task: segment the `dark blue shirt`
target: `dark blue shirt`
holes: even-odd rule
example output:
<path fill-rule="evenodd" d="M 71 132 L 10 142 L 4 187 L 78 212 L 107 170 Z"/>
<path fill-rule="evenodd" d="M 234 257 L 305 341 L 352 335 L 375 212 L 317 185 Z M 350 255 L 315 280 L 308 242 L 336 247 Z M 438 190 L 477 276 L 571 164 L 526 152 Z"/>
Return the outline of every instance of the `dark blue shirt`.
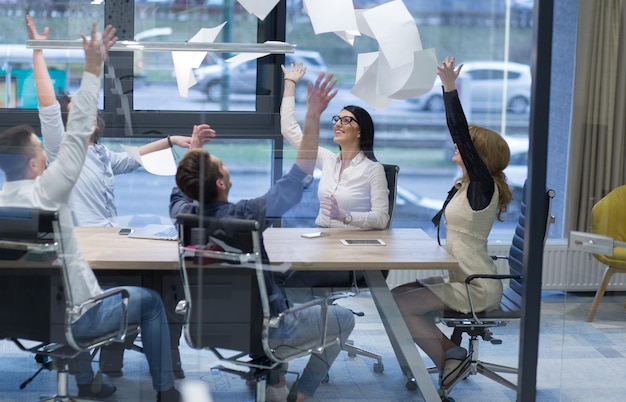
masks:
<path fill-rule="evenodd" d="M 268 262 L 263 244 L 262 231 L 269 226 L 269 220 L 280 217 L 293 206 L 300 202 L 304 188 L 310 181 L 310 176 L 294 164 L 290 171 L 273 185 L 265 195 L 254 199 L 242 200 L 236 203 L 226 202 L 206 202 L 203 207 L 203 215 L 221 218 L 226 217 L 258 221 L 261 226 L 261 245 L 264 261 Z M 199 214 L 199 205 L 184 194 L 176 186 L 172 191 L 170 201 L 170 215 L 174 220 L 177 215 L 182 213 L 193 214 Z M 266 271 L 265 276 L 270 304 L 270 313 L 274 316 L 288 307 L 284 294 L 274 280 L 272 272 Z"/>

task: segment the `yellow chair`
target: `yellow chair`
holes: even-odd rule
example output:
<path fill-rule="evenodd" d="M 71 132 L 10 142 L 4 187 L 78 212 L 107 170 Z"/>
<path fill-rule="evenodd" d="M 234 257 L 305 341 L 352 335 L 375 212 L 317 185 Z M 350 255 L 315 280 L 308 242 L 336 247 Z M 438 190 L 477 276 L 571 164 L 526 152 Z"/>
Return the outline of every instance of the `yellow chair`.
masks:
<path fill-rule="evenodd" d="M 591 232 L 597 234 L 610 237 L 616 242 L 626 242 L 626 185 L 623 185 L 613 190 L 594 205 L 591 216 Z M 587 323 L 592 321 L 613 274 L 621 272 L 626 272 L 626 248 L 622 247 L 613 247 L 613 255 L 592 254 L 596 259 L 606 266 L 601 283 L 597 291 L 589 313 L 587 317 Z"/>

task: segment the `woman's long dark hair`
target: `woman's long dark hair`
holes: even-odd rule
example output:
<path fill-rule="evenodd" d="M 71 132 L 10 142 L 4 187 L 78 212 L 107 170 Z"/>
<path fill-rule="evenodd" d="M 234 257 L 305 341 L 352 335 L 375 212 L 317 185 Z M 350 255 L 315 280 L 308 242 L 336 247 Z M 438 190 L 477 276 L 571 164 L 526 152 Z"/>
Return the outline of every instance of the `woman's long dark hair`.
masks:
<path fill-rule="evenodd" d="M 352 105 L 346 105 L 343 109 L 352 113 L 360 126 L 361 131 L 360 144 L 361 150 L 367 158 L 373 161 L 377 161 L 376 157 L 375 157 L 373 148 L 374 144 L 374 123 L 369 113 L 364 109 L 358 106 Z"/>

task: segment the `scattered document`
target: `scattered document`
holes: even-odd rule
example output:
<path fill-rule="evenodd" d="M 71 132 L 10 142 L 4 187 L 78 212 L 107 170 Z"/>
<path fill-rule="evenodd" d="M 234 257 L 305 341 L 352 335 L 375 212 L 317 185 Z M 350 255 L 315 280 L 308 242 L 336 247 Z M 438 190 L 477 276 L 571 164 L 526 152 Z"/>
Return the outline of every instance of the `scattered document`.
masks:
<path fill-rule="evenodd" d="M 205 51 L 171 51 L 179 94 L 181 97 L 188 97 L 188 89 L 197 83 L 192 69 L 199 67 L 208 53 Z M 223 27 L 227 23 L 225 22 L 214 28 L 202 28 L 188 41 L 194 43 L 198 42 L 203 43 L 213 43 Z"/>
<path fill-rule="evenodd" d="M 353 5 L 352 0 L 304 0 L 303 2 L 306 13 L 309 15 L 315 34 L 327 33 L 332 32 L 351 45 L 354 45 L 354 37 L 360 35 Z"/>
<path fill-rule="evenodd" d="M 236 55 L 225 60 L 225 62 L 231 63 L 232 62 L 236 62 L 240 61 L 243 62 L 256 59 L 267 55 L 270 53 L 240 53 Z"/>
<path fill-rule="evenodd" d="M 370 53 L 358 59 L 356 81 L 351 93 L 378 110 L 386 108 L 392 99 L 406 99 L 424 94 L 431 89 L 434 84 L 437 73 L 437 60 L 434 48 L 423 50 L 418 29 L 412 16 L 402 1 L 394 0 L 383 4 L 379 6 L 356 13 L 359 28 L 362 34 L 373 38 L 379 43 L 379 51 L 376 58 Z"/>
<path fill-rule="evenodd" d="M 134 159 L 138 162 L 150 173 L 162 176 L 173 176 L 176 174 L 177 166 L 172 152 L 170 148 L 167 148 L 162 150 L 149 153 L 144 155 L 140 155 L 138 147 L 122 145 L 120 146 Z"/>
<path fill-rule="evenodd" d="M 242 7 L 251 14 L 255 15 L 259 19 L 263 21 L 279 2 L 279 0 L 238 0 Z"/>
<path fill-rule="evenodd" d="M 362 53 L 358 55 L 357 62 L 357 69 L 354 86 L 350 92 L 357 97 L 361 99 L 377 110 L 384 110 L 391 102 L 390 98 L 377 92 L 378 68 L 377 60 L 379 56 L 379 52 L 372 52 L 370 53 Z"/>

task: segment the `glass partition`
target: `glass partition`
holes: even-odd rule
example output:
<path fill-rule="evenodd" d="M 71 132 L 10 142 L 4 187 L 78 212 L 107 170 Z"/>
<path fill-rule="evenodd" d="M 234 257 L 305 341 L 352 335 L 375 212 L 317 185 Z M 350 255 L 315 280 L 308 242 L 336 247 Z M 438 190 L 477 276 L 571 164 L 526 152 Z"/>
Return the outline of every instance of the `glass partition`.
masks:
<path fill-rule="evenodd" d="M 257 67 L 256 60 L 244 62 L 226 62 L 234 54 L 208 52 L 196 68 L 179 71 L 181 75 L 191 74 L 196 83 L 188 88 L 187 95 L 180 95 L 171 52 L 136 52 L 134 68 L 137 86 L 150 86 L 149 96 L 143 96 L 143 91 L 134 91 L 134 106 L 135 110 L 247 111 L 256 109 Z M 214 41 L 228 43 L 257 43 L 257 30 L 258 20 L 254 18 L 235 0 L 185 1 L 172 0 L 156 2 L 149 1 L 135 2 L 135 36 L 137 40 L 172 42 L 189 42 L 201 29 L 216 28 L 226 23 L 219 31 Z M 259 96 L 268 95 L 261 90 Z"/>
<path fill-rule="evenodd" d="M 92 21 L 98 21 L 101 29 L 104 18 L 104 6 L 95 2 L 71 0 L 63 1 L 30 0 L 17 2 L 1 2 L 0 7 L 0 61 L 0 107 L 9 108 L 37 108 L 37 102 L 32 67 L 32 50 L 26 48 L 25 42 L 28 38 L 24 15 L 29 14 L 33 19 L 41 35 L 45 27 L 49 28 L 48 39 L 67 40 L 79 40 L 81 33 L 89 35 Z M 77 89 L 84 60 L 84 52 L 78 48 L 74 50 L 48 50 L 44 53 L 56 91 L 62 90 L 71 93 Z"/>
<path fill-rule="evenodd" d="M 496 222 L 491 233 L 491 239 L 510 240 L 519 209 L 521 191 L 527 172 L 528 132 L 531 82 L 530 64 L 532 44 L 532 2 L 485 1 L 461 2 L 437 2 L 420 0 L 403 2 L 415 20 L 424 49 L 435 48 L 438 61 L 447 56 L 456 56 L 457 64 L 464 64 L 459 81 L 460 93 L 468 121 L 494 130 L 507 138 L 512 152 L 512 161 L 506 171 L 514 196 L 504 222 Z M 356 37 L 353 47 L 333 33 L 315 34 L 303 7 L 288 7 L 286 41 L 297 45 L 297 49 L 316 52 L 324 62 L 325 68 L 337 76 L 339 92 L 322 117 L 322 144 L 338 152 L 338 146 L 332 142 L 331 116 L 338 114 L 345 105 L 354 104 L 369 110 L 375 125 L 375 154 L 380 162 L 400 165 L 398 189 L 398 204 L 393 223 L 394 227 L 420 227 L 432 235 L 436 233 L 430 219 L 441 207 L 454 180 L 460 173 L 452 161 L 453 145 L 447 129 L 443 107 L 440 81 L 436 81 L 432 89 L 421 96 L 405 100 L 393 100 L 385 110 L 376 110 L 350 92 L 355 82 L 357 54 L 380 50 L 375 39 L 364 36 Z M 355 8 L 361 10 L 387 3 L 382 1 L 354 1 Z M 300 122 L 304 119 L 305 103 L 296 100 L 296 113 Z M 311 64 L 308 60 L 303 60 L 308 69 Z"/>
<path fill-rule="evenodd" d="M 144 224 L 165 221 L 169 221 L 169 200 L 172 189 L 176 184 L 174 176 L 162 176 L 149 173 L 142 167 L 131 173 L 115 176 L 115 197 L 118 210 L 118 226 L 140 226 Z M 271 140 L 256 140 L 230 139 L 226 140 L 216 139 L 206 147 L 210 152 L 220 158 L 229 169 L 233 185 L 229 195 L 229 201 L 236 202 L 242 199 L 254 198 L 263 195 L 271 185 L 271 172 L 270 163 L 273 144 Z M 113 151 L 122 151 L 121 145 L 140 146 L 158 138 L 136 140 L 104 139 L 103 144 Z M 183 157 L 186 149 L 175 146 L 172 149 L 175 161 Z"/>

